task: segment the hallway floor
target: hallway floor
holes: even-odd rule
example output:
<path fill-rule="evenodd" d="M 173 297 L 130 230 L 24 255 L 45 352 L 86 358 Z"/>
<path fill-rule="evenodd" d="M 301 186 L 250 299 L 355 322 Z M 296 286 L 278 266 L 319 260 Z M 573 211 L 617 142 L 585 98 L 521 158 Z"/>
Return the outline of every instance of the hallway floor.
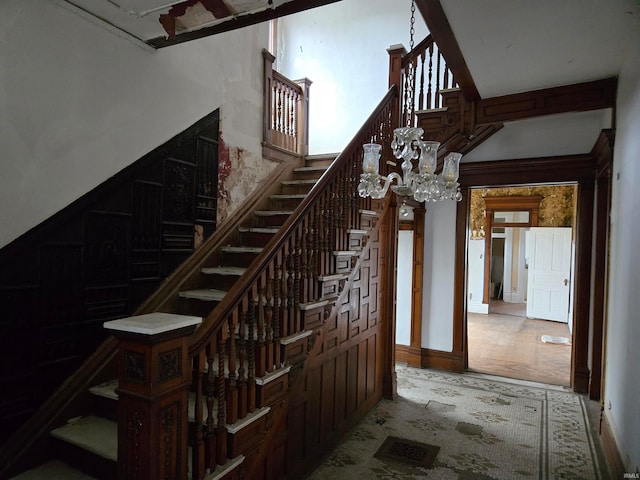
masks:
<path fill-rule="evenodd" d="M 555 344 L 542 342 L 542 335 L 547 335 L 571 338 L 567 324 L 545 320 L 529 319 L 524 316 L 524 304 L 513 304 L 492 300 L 489 315 L 468 313 L 469 370 L 480 373 L 555 385 L 570 386 L 571 344 Z"/>

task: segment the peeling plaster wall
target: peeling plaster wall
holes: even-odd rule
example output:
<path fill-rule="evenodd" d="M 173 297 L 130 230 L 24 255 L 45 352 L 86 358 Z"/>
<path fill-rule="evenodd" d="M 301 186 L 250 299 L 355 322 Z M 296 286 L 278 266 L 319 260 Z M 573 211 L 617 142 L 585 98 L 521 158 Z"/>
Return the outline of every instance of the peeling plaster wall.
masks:
<path fill-rule="evenodd" d="M 64 1 L 1 0 L 0 5 L 0 143 L 2 150 L 0 167 L 0 248 L 38 224 L 214 110 L 220 108 L 222 138 L 229 148 L 228 173 L 222 184 L 224 219 L 275 166 L 261 157 L 263 49 L 268 45 L 269 27 L 266 23 L 158 50 L 153 49 L 106 28 L 97 21 L 81 15 Z"/>

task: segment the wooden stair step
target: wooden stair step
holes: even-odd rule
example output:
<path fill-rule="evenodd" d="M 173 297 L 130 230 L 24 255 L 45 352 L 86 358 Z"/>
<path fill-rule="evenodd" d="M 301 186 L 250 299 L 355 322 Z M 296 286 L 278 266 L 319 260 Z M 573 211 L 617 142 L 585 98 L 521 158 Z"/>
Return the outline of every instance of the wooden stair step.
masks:
<path fill-rule="evenodd" d="M 279 200 L 289 200 L 287 199 L 299 200 L 303 199 L 308 195 L 306 194 L 275 194 L 269 196 L 270 199 Z"/>
<path fill-rule="evenodd" d="M 269 216 L 290 215 L 294 212 L 291 210 L 282 211 L 274 210 L 260 210 L 253 213 L 255 214 L 253 215 L 267 217 Z"/>
<path fill-rule="evenodd" d="M 258 254 L 262 252 L 263 248 L 261 247 L 238 246 L 227 246 L 221 248 L 221 251 L 227 253 L 247 253 Z"/>
<path fill-rule="evenodd" d="M 69 465 L 63 462 L 56 460 L 52 460 L 30 470 L 11 478 L 11 480 L 96 480 L 95 478 L 73 468 Z"/>
<path fill-rule="evenodd" d="M 98 385 L 93 386 L 89 390 L 91 394 L 101 397 L 113 400 L 118 400 L 118 395 L 115 390 L 118 386 L 118 379 L 113 379 Z"/>
<path fill-rule="evenodd" d="M 243 275 L 247 268 L 240 267 L 224 266 L 220 266 L 218 267 L 205 267 L 201 269 L 202 274 L 212 275 L 235 276 L 239 276 Z"/>
<path fill-rule="evenodd" d="M 252 233 L 265 234 L 269 234 L 276 235 L 280 229 L 277 227 L 240 227 L 239 230 L 240 233 Z"/>
<path fill-rule="evenodd" d="M 305 185 L 315 185 L 316 182 L 317 184 L 317 179 L 302 179 L 298 180 L 287 180 L 280 182 L 284 185 L 290 186 Z"/>
<path fill-rule="evenodd" d="M 216 466 L 215 470 L 206 476 L 204 480 L 220 480 L 233 477 L 229 477 L 229 474 L 239 467 L 243 463 L 245 459 L 245 455 L 239 455 L 229 460 L 223 465 Z"/>
<path fill-rule="evenodd" d="M 199 300 L 206 301 L 216 301 L 218 302 L 222 300 L 227 292 L 219 290 L 213 289 L 196 289 L 194 290 L 188 290 L 179 292 L 179 296 L 182 298 Z"/>
<path fill-rule="evenodd" d="M 89 416 L 70 419 L 67 424 L 51 431 L 51 435 L 56 438 L 81 448 L 108 460 L 117 461 L 117 423 L 100 417 L 89 415 Z"/>
<path fill-rule="evenodd" d="M 295 172 L 321 172 L 326 171 L 329 167 L 325 165 L 311 165 L 313 166 L 308 166 L 298 167 L 293 170 Z"/>
<path fill-rule="evenodd" d="M 198 316 L 184 315 L 171 313 L 157 312 L 124 318 L 116 320 L 105 322 L 104 328 L 108 329 L 149 335 L 153 335 L 183 327 L 187 327 L 202 324 L 202 318 Z"/>

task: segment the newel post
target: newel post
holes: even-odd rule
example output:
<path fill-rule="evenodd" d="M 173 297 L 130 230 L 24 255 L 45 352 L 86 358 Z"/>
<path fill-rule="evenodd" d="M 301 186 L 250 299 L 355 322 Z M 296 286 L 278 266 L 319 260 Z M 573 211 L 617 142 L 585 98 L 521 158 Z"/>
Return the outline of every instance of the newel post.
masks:
<path fill-rule="evenodd" d="M 272 107 L 273 105 L 273 64 L 275 60 L 275 56 L 265 49 L 262 51 L 264 66 L 263 97 L 263 142 L 268 145 L 272 145 L 272 129 L 271 129 L 273 117 Z"/>
<path fill-rule="evenodd" d="M 201 322 L 201 318 L 163 313 L 153 313 L 107 322 L 103 325 L 119 340 L 118 425 L 118 478 L 122 480 L 172 478 L 170 479 L 187 479 L 188 407 L 188 393 L 191 373 L 188 352 L 188 337 Z"/>
<path fill-rule="evenodd" d="M 403 45 L 398 44 L 390 46 L 387 50 L 389 57 L 389 88 L 395 85 L 397 89 L 396 102 L 392 110 L 391 126 L 397 126 L 404 125 L 406 120 L 399 118 L 402 114 L 403 103 L 402 98 L 403 93 L 402 76 L 402 59 L 407 53 Z"/>
<path fill-rule="evenodd" d="M 298 149 L 297 153 L 303 156 L 308 155 L 309 133 L 309 94 L 312 81 L 307 78 L 303 78 L 294 82 L 302 88 L 302 94 L 298 101 L 297 110 L 297 127 Z"/>

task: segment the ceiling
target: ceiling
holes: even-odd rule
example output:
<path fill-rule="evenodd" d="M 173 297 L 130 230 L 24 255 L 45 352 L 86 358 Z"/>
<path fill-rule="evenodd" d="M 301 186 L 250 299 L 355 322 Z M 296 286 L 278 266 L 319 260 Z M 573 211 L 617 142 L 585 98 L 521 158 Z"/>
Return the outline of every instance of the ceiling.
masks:
<path fill-rule="evenodd" d="M 240 28 L 272 19 L 335 2 L 340 0 L 62 0 L 73 7 L 79 9 L 125 34 L 129 35 L 155 48 L 161 48 L 234 29 Z"/>
<path fill-rule="evenodd" d="M 640 0 L 439 0 L 480 97 L 484 99 L 521 92 L 608 78 L 618 76 L 630 42 L 637 41 L 640 28 Z M 335 2 L 340 0 L 62 0 L 119 30 L 138 39 L 155 48 L 161 48 Z M 605 110 L 548 116 L 508 123 L 488 140 L 463 158 L 463 162 L 525 158 L 590 153 L 600 130 L 613 127 L 614 114 L 609 110 Z M 422 12 L 422 4 L 437 4 L 438 0 L 415 0 Z"/>
<path fill-rule="evenodd" d="M 618 76 L 630 43 L 637 40 L 640 29 L 640 2 L 635 0 L 488 0 L 440 0 L 443 9 L 481 98 L 488 98 Z M 590 153 L 600 130 L 613 127 L 612 110 L 606 110 L 553 115 L 508 123 L 486 142 L 463 157 L 465 162 L 523 158 Z"/>

